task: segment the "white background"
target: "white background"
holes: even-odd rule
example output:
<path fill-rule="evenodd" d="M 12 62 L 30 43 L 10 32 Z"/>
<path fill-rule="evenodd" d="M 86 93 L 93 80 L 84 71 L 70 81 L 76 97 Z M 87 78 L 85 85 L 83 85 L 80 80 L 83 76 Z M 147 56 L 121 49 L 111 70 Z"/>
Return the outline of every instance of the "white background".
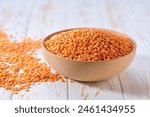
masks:
<path fill-rule="evenodd" d="M 131 101 L 133 100 L 127 101 L 115 101 L 111 100 L 107 101 L 106 100 L 100 101 L 80 101 L 82 100 L 78 101 L 73 100 L 71 101 L 47 101 L 49 100 L 45 101 L 27 101 L 23 100 L 25 101 L 0 101 L 0 115 L 3 117 L 44 117 L 58 117 L 62 116 L 67 117 L 101 117 L 99 116 L 108 117 L 108 116 L 111 117 L 146 117 L 150 116 L 150 110 L 149 112 L 150 105 L 150 101 Z M 101 113 L 83 114 L 78 114 L 77 111 L 75 111 L 69 114 L 61 114 L 63 113 L 57 114 L 50 114 L 52 113 L 44 114 L 16 114 L 15 111 L 15 107 L 19 107 L 20 104 L 23 107 L 37 106 L 38 107 L 48 107 L 52 106 L 57 107 L 61 107 L 65 105 L 66 105 L 71 108 L 76 110 L 80 110 L 77 108 L 79 104 L 84 106 L 89 105 L 101 105 L 99 106 L 106 105 L 135 105 L 135 113 L 115 113 Z"/>

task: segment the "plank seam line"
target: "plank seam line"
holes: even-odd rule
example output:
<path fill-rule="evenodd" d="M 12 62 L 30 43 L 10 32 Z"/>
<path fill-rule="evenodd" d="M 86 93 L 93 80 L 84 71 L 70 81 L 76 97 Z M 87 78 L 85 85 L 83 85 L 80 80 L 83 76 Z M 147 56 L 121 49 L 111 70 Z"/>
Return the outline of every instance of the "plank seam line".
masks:
<path fill-rule="evenodd" d="M 70 99 L 69 94 L 69 87 L 70 81 L 68 80 L 71 80 L 66 77 L 67 79 L 67 90 L 66 88 L 67 92 L 67 100 L 69 100 Z"/>
<path fill-rule="evenodd" d="M 123 87 L 120 77 L 120 75 L 118 75 L 118 79 L 119 81 L 122 94 L 124 100 L 126 100 L 126 96 L 125 96 Z"/>
<path fill-rule="evenodd" d="M 32 1 L 30 10 L 32 11 L 29 13 L 27 21 L 25 30 L 24 37 L 24 39 L 27 34 L 29 23 L 31 19 L 31 17 L 33 10 L 34 7 L 31 7 L 36 5 L 33 5 L 34 1 L 33 1 Z M 11 94 L 10 100 L 13 100 L 13 94 Z M 36 2 L 35 1 L 35 3 L 36 3 Z"/>
<path fill-rule="evenodd" d="M 35 6 L 34 2 L 35 3 L 37 2 L 32 1 L 31 7 L 31 10 L 30 8 L 31 11 L 27 20 L 27 25 L 25 26 L 27 26 L 25 30 L 25 34 L 24 37 L 26 37 L 27 33 L 29 28 L 28 27 L 30 23 L 32 14 L 33 13 L 33 9 L 36 7 L 32 7 L 33 6 Z"/>
<path fill-rule="evenodd" d="M 134 19 L 136 20 L 138 25 L 139 25 L 139 29 L 141 29 L 146 38 L 149 38 L 149 36 L 147 32 L 145 32 L 145 29 L 142 24 L 140 20 L 139 21 L 139 17 L 135 14 L 135 9 L 133 7 L 132 3 L 128 1 L 129 4 L 128 4 L 131 9 L 133 13 L 136 18 Z M 147 40 L 148 42 L 149 44 L 149 40 Z M 127 2 L 127 1 L 126 0 L 126 2 Z"/>

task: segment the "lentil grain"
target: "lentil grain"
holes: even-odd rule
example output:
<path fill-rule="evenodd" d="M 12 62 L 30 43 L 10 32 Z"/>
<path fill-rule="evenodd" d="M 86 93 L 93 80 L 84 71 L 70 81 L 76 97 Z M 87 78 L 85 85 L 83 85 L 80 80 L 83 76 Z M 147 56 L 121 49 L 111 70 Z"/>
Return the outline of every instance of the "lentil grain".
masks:
<path fill-rule="evenodd" d="M 132 43 L 127 36 L 121 35 L 117 33 L 108 30 L 89 28 L 81 28 L 79 29 L 75 29 L 59 33 L 54 35 L 47 40 L 46 39 L 45 45 L 46 47 L 50 52 L 59 56 L 61 56 L 75 60 L 86 61 L 94 61 L 105 60 L 109 60 L 121 57 L 126 55 L 132 51 L 133 47 L 133 43 Z"/>
<path fill-rule="evenodd" d="M 8 90 L 11 90 L 13 94 L 17 94 L 19 91 L 24 90 L 29 91 L 30 88 L 32 83 L 41 82 L 46 82 L 61 81 L 63 82 L 64 81 L 61 76 L 57 73 L 53 73 L 50 71 L 50 67 L 45 63 L 43 62 L 41 63 L 39 58 L 34 57 L 35 51 L 36 50 L 41 48 L 40 44 L 40 40 L 37 40 L 35 41 L 29 38 L 26 39 L 21 42 L 11 41 L 9 40 L 9 36 L 5 33 L 4 32 L 0 32 L 0 87 L 2 87 Z"/>

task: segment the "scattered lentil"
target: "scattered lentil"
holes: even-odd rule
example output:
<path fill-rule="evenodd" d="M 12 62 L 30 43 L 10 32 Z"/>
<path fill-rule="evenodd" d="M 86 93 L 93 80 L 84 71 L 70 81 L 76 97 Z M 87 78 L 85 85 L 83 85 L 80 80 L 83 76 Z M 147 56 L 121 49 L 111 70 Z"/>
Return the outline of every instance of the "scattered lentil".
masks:
<path fill-rule="evenodd" d="M 82 28 L 80 29 L 75 29 L 59 33 L 54 35 L 47 40 L 46 39 L 45 45 L 46 47 L 50 52 L 59 56 L 61 56 L 76 60 L 87 61 L 91 61 L 108 60 L 117 58 L 126 55 L 132 51 L 133 47 L 133 43 L 129 39 L 127 36 L 121 35 L 117 33 L 107 30 L 102 29 L 86 28 Z"/>
<path fill-rule="evenodd" d="M 60 81 L 64 81 L 62 77 L 57 73 L 53 73 L 50 71 L 50 67 L 45 63 L 39 61 L 41 60 L 33 56 L 35 54 L 35 50 L 38 49 L 40 49 L 40 40 L 37 40 L 35 41 L 29 38 L 26 39 L 21 42 L 11 41 L 9 40 L 9 36 L 3 32 L 0 32 L 0 87 L 2 87 L 8 90 L 11 90 L 13 94 L 17 94 L 19 91 L 24 89 L 27 91 L 29 91 L 29 87 L 30 89 L 32 83 L 41 82 L 47 82 Z"/>

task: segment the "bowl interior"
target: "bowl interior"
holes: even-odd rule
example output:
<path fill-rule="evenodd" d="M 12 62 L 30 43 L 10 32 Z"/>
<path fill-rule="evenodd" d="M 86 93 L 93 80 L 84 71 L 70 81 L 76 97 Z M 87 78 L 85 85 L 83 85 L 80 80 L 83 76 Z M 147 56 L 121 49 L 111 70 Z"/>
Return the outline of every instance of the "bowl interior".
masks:
<path fill-rule="evenodd" d="M 49 35 L 44 38 L 42 42 L 42 46 L 48 53 L 61 58 L 68 59 L 73 61 L 86 62 L 108 62 L 104 60 L 94 61 L 88 61 L 74 60 L 66 57 L 60 56 L 57 55 L 52 53 L 49 51 L 48 50 L 45 45 L 45 41 L 49 39 L 56 34 L 63 32 L 64 32 L 76 29 L 84 29 L 82 28 L 70 28 L 72 29 L 67 29 L 59 31 L 56 32 Z M 136 50 L 137 46 L 135 41 L 127 35 L 123 34 L 123 33 L 110 30 L 106 29 L 96 28 L 91 28 L 94 29 L 98 29 L 103 30 L 110 31 L 118 35 L 122 35 L 123 36 L 128 37 L 128 38 L 133 44 L 133 48 L 131 52 L 124 56 L 116 58 L 109 60 L 107 61 L 113 61 L 121 58 L 130 55 L 128 54 L 133 54 Z"/>

